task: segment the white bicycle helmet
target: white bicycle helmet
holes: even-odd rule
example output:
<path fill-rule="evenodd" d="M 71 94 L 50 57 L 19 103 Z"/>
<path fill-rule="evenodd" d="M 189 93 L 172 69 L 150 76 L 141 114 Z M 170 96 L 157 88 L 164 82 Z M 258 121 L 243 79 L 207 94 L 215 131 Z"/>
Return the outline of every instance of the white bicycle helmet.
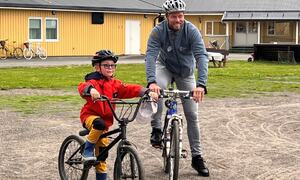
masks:
<path fill-rule="evenodd" d="M 186 4 L 185 3 L 183 0 L 166 0 L 162 7 L 166 12 L 172 12 L 185 11 Z"/>

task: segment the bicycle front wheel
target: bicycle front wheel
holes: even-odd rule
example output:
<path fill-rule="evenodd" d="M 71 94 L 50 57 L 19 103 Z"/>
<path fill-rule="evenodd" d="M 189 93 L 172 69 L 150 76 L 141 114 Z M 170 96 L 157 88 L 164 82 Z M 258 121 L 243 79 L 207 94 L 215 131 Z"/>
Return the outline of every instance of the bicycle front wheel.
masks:
<path fill-rule="evenodd" d="M 60 148 L 58 160 L 58 167 L 59 173 L 61 180 L 70 180 L 77 179 L 86 180 L 88 176 L 89 169 L 85 167 L 82 158 L 82 154 L 84 146 L 84 140 L 78 136 L 74 135 L 69 135 L 63 142 Z"/>
<path fill-rule="evenodd" d="M 4 60 L 7 59 L 7 52 L 5 48 L 4 47 L 0 47 L 0 59 Z"/>
<path fill-rule="evenodd" d="M 18 47 L 14 49 L 13 54 L 16 59 L 21 59 L 23 56 L 23 50 L 20 48 Z"/>
<path fill-rule="evenodd" d="M 24 48 L 23 53 L 24 58 L 27 60 L 31 60 L 33 56 L 33 54 L 32 50 L 28 48 Z"/>
<path fill-rule="evenodd" d="M 144 174 L 144 170 L 140 159 L 139 159 L 137 151 L 131 146 L 123 146 L 118 150 L 118 153 L 117 157 L 115 161 L 114 168 L 114 179 L 130 179 L 143 180 L 145 179 Z"/>
<path fill-rule="evenodd" d="M 178 178 L 178 177 L 180 154 L 179 143 L 180 145 L 179 134 L 179 124 L 176 120 L 172 122 L 171 139 L 170 149 L 169 164 L 169 179 L 172 180 L 177 180 Z"/>
<path fill-rule="evenodd" d="M 47 59 L 47 54 L 46 50 L 40 47 L 39 50 L 39 58 L 43 60 Z"/>

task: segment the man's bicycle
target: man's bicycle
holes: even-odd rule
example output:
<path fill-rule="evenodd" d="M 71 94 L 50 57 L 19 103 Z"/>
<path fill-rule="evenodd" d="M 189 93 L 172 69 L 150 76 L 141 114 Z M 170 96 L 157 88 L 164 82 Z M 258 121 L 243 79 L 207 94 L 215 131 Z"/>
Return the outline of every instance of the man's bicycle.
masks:
<path fill-rule="evenodd" d="M 126 100 L 126 101 L 118 99 L 119 100 L 110 100 L 105 96 L 103 96 L 98 100 L 107 102 L 112 112 L 114 117 L 118 122 L 119 127 L 113 130 L 111 130 L 101 135 L 100 138 L 108 137 L 114 134 L 118 134 L 110 144 L 100 152 L 95 164 L 84 164 L 82 156 L 83 150 L 84 152 L 85 140 L 81 137 L 88 135 L 89 131 L 85 129 L 79 132 L 80 136 L 76 135 L 71 135 L 66 138 L 63 142 L 60 148 L 58 160 L 58 167 L 61 180 L 70 180 L 77 179 L 86 180 L 88 176 L 90 168 L 98 164 L 100 159 L 106 156 L 109 151 L 118 143 L 116 153 L 117 153 L 114 165 L 114 171 L 113 173 L 114 179 L 134 179 L 141 180 L 145 179 L 144 174 L 144 170 L 136 149 L 133 143 L 129 142 L 127 139 L 127 127 L 128 123 L 133 121 L 136 117 L 140 106 L 142 102 L 149 100 L 149 97 L 146 95 L 138 100 Z M 117 115 L 113 107 L 113 106 L 118 105 L 122 107 L 120 107 Z"/>
<path fill-rule="evenodd" d="M 179 164 L 180 158 L 186 158 L 188 152 L 182 148 L 182 140 L 183 124 L 183 120 L 182 115 L 178 114 L 177 107 L 177 98 L 190 99 L 192 98 L 192 91 L 184 91 L 176 89 L 171 88 L 167 90 L 162 90 L 161 97 L 166 98 L 165 105 L 167 108 L 164 124 L 162 138 L 162 154 L 164 165 L 164 171 L 169 174 L 169 180 L 177 180 L 179 175 Z"/>
<path fill-rule="evenodd" d="M 21 59 L 23 56 L 23 51 L 20 47 L 16 47 L 16 45 L 15 47 L 16 41 L 13 41 L 13 42 L 12 48 L 9 48 L 10 44 L 9 47 L 7 44 L 8 39 L 4 39 L 6 40 L 0 40 L 0 59 L 4 60 L 8 58 L 6 57 L 12 56 L 10 57 L 15 57 L 17 59 Z"/>

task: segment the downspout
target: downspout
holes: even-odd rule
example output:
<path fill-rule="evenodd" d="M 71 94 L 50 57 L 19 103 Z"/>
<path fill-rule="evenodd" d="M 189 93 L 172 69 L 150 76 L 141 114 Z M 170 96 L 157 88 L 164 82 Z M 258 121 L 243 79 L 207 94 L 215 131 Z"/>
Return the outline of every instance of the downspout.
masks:
<path fill-rule="evenodd" d="M 296 21 L 296 44 L 299 44 L 299 21 Z"/>
<path fill-rule="evenodd" d="M 258 25 L 257 34 L 258 38 L 257 36 L 258 40 L 257 38 L 257 43 L 260 44 L 261 40 L 261 36 L 260 38 L 261 34 L 261 25 L 260 21 L 258 21 Z"/>

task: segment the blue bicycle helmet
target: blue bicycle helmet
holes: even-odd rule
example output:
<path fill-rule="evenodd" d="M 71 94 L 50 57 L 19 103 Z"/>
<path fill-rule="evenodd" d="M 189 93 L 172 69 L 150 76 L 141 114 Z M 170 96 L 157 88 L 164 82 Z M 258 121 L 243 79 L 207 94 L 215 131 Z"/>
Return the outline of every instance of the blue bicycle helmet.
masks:
<path fill-rule="evenodd" d="M 94 56 L 93 55 L 92 64 L 93 67 L 96 63 L 100 63 L 105 60 L 113 60 L 113 61 L 115 64 L 118 60 L 118 56 L 115 56 L 114 53 L 109 50 L 101 50 L 97 52 L 96 52 Z"/>

